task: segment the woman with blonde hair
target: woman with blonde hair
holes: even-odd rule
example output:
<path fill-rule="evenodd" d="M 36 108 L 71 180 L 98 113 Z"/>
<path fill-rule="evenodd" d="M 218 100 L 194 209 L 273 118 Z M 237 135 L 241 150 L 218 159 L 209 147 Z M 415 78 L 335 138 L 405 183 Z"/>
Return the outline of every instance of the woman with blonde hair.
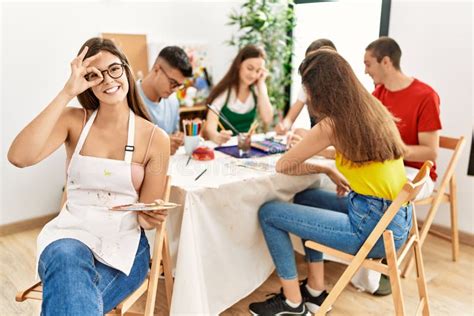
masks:
<path fill-rule="evenodd" d="M 66 151 L 67 182 L 66 187 L 67 199 L 60 213 L 41 230 L 37 242 L 37 269 L 43 285 L 42 315 L 104 315 L 141 285 L 148 272 L 150 255 L 148 242 L 143 230 L 158 227 L 165 219 L 166 211 L 142 212 L 109 210 L 112 206 L 141 202 L 151 202 L 161 197 L 164 191 L 170 150 L 169 139 L 166 133 L 153 125 L 136 89 L 135 82 L 127 58 L 109 39 L 91 38 L 83 44 L 76 58 L 72 59 L 70 77 L 56 97 L 16 137 L 9 150 L 8 160 L 17 167 L 31 166 L 46 158 L 64 144 Z M 68 103 L 76 96 L 83 108 L 66 107 Z"/>
<path fill-rule="evenodd" d="M 385 107 L 364 88 L 345 59 L 333 50 L 321 49 L 305 57 L 299 69 L 308 98 L 310 114 L 321 119 L 298 144 L 281 157 L 276 166 L 277 171 L 289 175 L 300 175 L 324 172 L 337 186 L 336 192 L 310 189 L 295 195 L 294 204 L 280 201 L 272 201 L 263 205 L 259 212 L 259 221 L 283 288 L 281 292 L 263 302 L 249 304 L 249 308 L 253 315 L 273 315 L 277 314 L 306 315 L 309 310 L 315 312 L 327 296 L 324 283 L 323 253 L 305 248 L 308 265 L 308 279 L 299 284 L 294 255 L 289 232 L 306 240 L 312 240 L 355 255 L 406 181 L 402 157 L 405 150 L 393 118 Z M 411 205 L 402 206 L 388 227 L 394 234 L 396 249 L 406 241 L 411 224 Z M 334 146 L 336 151 L 336 169 L 309 163 L 305 161 L 330 145 Z M 383 240 L 379 239 L 369 254 L 371 258 L 380 258 L 385 256 Z"/>

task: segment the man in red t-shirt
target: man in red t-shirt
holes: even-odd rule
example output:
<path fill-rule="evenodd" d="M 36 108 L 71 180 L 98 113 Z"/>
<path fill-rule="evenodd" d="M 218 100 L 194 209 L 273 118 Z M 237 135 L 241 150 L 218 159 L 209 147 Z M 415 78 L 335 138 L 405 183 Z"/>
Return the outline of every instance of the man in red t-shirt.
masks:
<path fill-rule="evenodd" d="M 402 72 L 400 66 L 401 50 L 398 44 L 392 39 L 388 37 L 381 37 L 367 46 L 364 58 L 365 72 L 371 76 L 377 88 L 373 93 L 390 111 L 398 119 L 397 126 L 403 140 L 407 146 L 408 151 L 404 158 L 408 178 L 412 179 L 421 167 L 424 161 L 429 160 L 436 162 L 439 144 L 439 132 L 441 128 L 440 113 L 440 100 L 438 95 L 431 87 L 415 78 L 409 77 Z M 418 198 L 429 196 L 432 192 L 437 175 L 435 165 L 432 169 L 430 175 L 432 180 L 424 186 L 424 190 L 419 194 Z"/>
<path fill-rule="evenodd" d="M 407 151 L 404 160 L 407 177 L 412 180 L 425 160 L 436 161 L 439 144 L 439 136 L 438 132 L 441 128 L 439 98 L 437 94 L 431 87 L 415 78 L 406 76 L 401 70 L 400 66 L 401 50 L 398 44 L 392 39 L 388 37 L 381 37 L 368 45 L 364 56 L 365 72 L 371 76 L 376 87 L 373 95 L 382 102 L 398 120 L 397 125 L 403 140 L 407 146 Z M 435 164 L 431 170 L 430 175 L 431 179 L 426 182 L 417 198 L 419 199 L 429 196 L 433 191 L 435 181 L 437 177 Z M 390 283 L 387 277 L 381 276 L 378 289 L 375 291 L 374 295 L 386 295 L 391 294 Z M 369 279 L 376 279 L 373 273 L 368 273 Z"/>

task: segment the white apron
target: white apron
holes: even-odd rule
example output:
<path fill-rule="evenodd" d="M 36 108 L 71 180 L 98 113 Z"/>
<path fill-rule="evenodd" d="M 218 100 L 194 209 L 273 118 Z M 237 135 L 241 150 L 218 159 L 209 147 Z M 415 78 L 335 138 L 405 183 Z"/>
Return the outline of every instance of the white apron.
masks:
<path fill-rule="evenodd" d="M 133 186 L 131 175 L 131 165 L 134 146 L 135 114 L 130 110 L 128 129 L 128 138 L 125 153 L 125 160 L 118 160 L 79 155 L 81 150 L 97 114 L 97 109 L 85 125 L 79 139 L 69 165 L 67 173 L 67 201 L 57 217 L 44 226 L 37 240 L 37 261 L 45 248 L 54 241 L 64 238 L 71 238 L 81 241 L 89 247 L 97 260 L 128 275 L 132 267 L 140 238 L 140 228 L 138 224 L 136 212 L 110 211 L 109 208 L 117 205 L 134 203 L 138 201 L 138 195 Z"/>

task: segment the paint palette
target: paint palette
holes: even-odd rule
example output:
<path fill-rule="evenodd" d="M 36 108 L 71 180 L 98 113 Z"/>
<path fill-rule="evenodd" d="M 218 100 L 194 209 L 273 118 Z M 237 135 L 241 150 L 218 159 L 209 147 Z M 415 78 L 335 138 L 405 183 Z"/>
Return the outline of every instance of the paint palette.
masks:
<path fill-rule="evenodd" d="M 164 210 L 171 209 L 175 208 L 180 205 L 175 203 L 169 202 L 165 202 L 161 200 L 156 200 L 155 202 L 151 203 L 138 203 L 122 205 L 115 206 L 111 208 L 110 209 L 110 210 L 115 211 L 145 211 Z"/>

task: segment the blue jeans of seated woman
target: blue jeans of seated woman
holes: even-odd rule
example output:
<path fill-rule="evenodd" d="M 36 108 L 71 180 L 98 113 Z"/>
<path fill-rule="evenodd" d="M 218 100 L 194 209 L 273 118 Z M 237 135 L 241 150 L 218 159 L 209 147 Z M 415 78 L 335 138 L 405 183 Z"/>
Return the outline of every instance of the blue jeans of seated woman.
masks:
<path fill-rule="evenodd" d="M 291 233 L 305 240 L 312 240 L 330 247 L 355 255 L 392 202 L 381 198 L 362 195 L 352 192 L 343 197 L 339 197 L 333 192 L 316 189 L 310 189 L 297 194 L 294 199 L 294 203 L 275 201 L 265 203 L 259 210 L 259 219 L 265 238 L 279 277 L 283 279 L 293 279 L 297 277 L 297 272 L 293 247 L 289 235 Z M 412 205 L 402 206 L 388 227 L 393 233 L 395 244 L 397 249 L 406 241 L 412 222 Z M 381 258 L 386 256 L 382 236 L 369 253 L 368 258 Z M 322 253 L 305 247 L 306 261 L 317 262 L 323 259 Z"/>
<path fill-rule="evenodd" d="M 77 240 L 68 238 L 58 240 L 47 246 L 40 256 L 38 269 L 39 275 L 43 283 L 43 298 L 41 315 L 103 315 L 111 310 L 130 294 L 139 287 L 145 278 L 149 269 L 150 254 L 148 241 L 143 230 L 142 232 L 134 263 L 129 276 L 96 260 L 91 250 L 83 243 Z"/>

